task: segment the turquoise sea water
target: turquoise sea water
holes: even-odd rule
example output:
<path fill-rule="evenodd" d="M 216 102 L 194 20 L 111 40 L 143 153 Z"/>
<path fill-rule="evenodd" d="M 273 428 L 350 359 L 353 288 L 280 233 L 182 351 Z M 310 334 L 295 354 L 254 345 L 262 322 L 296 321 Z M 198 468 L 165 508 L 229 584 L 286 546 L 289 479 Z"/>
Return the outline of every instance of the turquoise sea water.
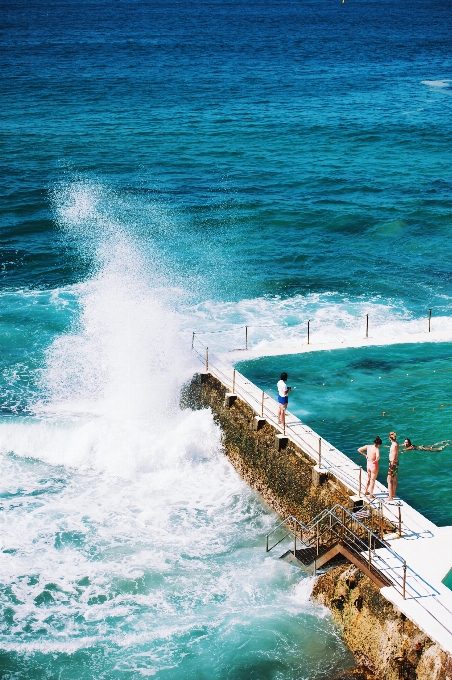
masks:
<path fill-rule="evenodd" d="M 264 534 L 277 519 L 226 463 L 210 413 L 181 413 L 178 404 L 180 388 L 196 367 L 188 349 L 192 331 L 232 330 L 208 338 L 216 350 L 243 346 L 243 326 L 249 324 L 251 346 L 303 337 L 310 318 L 313 342 L 362 333 L 365 313 L 381 335 L 424 330 L 428 308 L 433 308 L 433 329 L 450 330 L 452 191 L 450 138 L 452 130 L 451 17 L 448 5 L 437 0 L 253 1 L 130 0 L 65 2 L 2 2 L 1 61 L 0 343 L 1 567 L 0 670 L 4 678 L 250 678 L 327 680 L 353 662 L 327 613 L 309 602 L 310 580 L 262 551 Z M 381 365 L 389 376 L 409 368 L 444 366 L 448 347 L 379 348 L 328 355 L 326 362 L 338 383 L 329 393 L 338 405 L 337 415 L 315 381 L 323 376 L 319 355 L 287 360 L 303 391 L 296 408 L 326 436 L 349 453 L 381 429 L 378 412 L 422 403 L 429 421 L 404 412 L 390 423 L 419 444 L 448 437 L 446 413 L 447 372 L 439 383 L 388 379 L 385 390 L 373 386 Z M 448 523 L 446 451 L 434 460 L 411 455 L 426 484 L 420 491 L 402 463 L 401 492 L 439 523 Z M 257 380 L 273 384 L 278 362 L 249 365 Z M 347 402 L 359 422 L 345 426 Z M 345 382 L 351 370 L 356 377 L 356 393 Z"/>

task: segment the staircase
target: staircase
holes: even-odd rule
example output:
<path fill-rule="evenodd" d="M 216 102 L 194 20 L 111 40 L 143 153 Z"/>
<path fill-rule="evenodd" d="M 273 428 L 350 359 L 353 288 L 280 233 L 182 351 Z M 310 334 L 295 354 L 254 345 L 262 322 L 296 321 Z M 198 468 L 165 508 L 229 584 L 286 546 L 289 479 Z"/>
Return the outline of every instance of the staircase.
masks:
<path fill-rule="evenodd" d="M 288 517 L 266 536 L 267 553 L 289 537 L 293 540 L 293 549 L 285 551 L 280 558 L 297 565 L 309 574 L 314 574 L 321 568 L 325 567 L 335 558 L 341 556 L 357 567 L 379 587 L 394 585 L 404 593 L 406 581 L 406 562 L 395 553 L 384 539 L 384 532 L 387 527 L 384 518 L 370 505 L 355 513 L 339 504 L 328 510 L 324 510 L 305 526 L 292 515 Z M 272 538 L 281 530 L 285 531 L 284 536 L 271 546 Z"/>

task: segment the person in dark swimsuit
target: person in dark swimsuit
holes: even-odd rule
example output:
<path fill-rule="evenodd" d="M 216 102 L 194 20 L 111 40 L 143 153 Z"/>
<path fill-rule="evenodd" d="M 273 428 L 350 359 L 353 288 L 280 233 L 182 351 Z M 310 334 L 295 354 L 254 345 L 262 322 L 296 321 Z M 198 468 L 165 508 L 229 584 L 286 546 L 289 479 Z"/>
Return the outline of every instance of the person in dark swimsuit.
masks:
<path fill-rule="evenodd" d="M 436 452 L 442 451 L 445 447 L 451 446 L 451 440 L 444 440 L 428 446 L 419 445 L 419 446 L 413 444 L 409 438 L 405 438 L 404 445 L 405 451 L 414 450 L 418 450 Z"/>

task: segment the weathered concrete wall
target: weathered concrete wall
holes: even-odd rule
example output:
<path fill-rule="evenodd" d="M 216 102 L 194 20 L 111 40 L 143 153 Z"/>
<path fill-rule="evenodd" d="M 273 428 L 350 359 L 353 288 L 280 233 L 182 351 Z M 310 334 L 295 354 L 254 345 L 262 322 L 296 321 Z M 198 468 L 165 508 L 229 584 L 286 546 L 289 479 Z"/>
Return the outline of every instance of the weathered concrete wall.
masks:
<path fill-rule="evenodd" d="M 308 521 L 326 507 L 332 507 L 335 503 L 350 504 L 347 490 L 338 482 L 329 479 L 319 487 L 312 486 L 312 469 L 315 463 L 296 446 L 290 442 L 284 451 L 277 453 L 275 446 L 275 437 L 278 432 L 274 427 L 267 423 L 262 430 L 255 432 L 251 429 L 255 414 L 247 404 L 237 399 L 230 408 L 224 406 L 225 387 L 210 374 L 203 383 L 197 375 L 182 391 L 181 405 L 195 410 L 210 407 L 215 420 L 220 426 L 223 433 L 223 446 L 226 455 L 245 481 L 260 493 L 267 503 L 283 518 L 291 513 L 302 521 Z"/>
<path fill-rule="evenodd" d="M 319 578 L 314 587 L 313 598 L 327 606 L 343 631 L 344 639 L 361 666 L 339 676 L 337 680 L 369 680 L 374 677 L 383 680 L 452 680 L 452 659 L 446 654 L 380 594 L 378 588 L 354 566 L 347 565 L 335 568 Z M 290 513 L 306 523 L 323 509 L 338 503 L 349 505 L 348 490 L 335 480 L 329 479 L 318 488 L 312 484 L 313 461 L 290 441 L 285 451 L 277 453 L 275 446 L 276 430 L 268 423 L 258 433 L 251 429 L 255 413 L 248 405 L 238 400 L 229 408 L 224 405 L 225 387 L 212 376 L 202 376 L 195 376 L 182 392 L 181 405 L 195 410 L 210 407 L 214 418 L 223 431 L 223 446 L 226 455 L 245 481 L 262 495 L 265 501 L 283 518 Z"/>
<path fill-rule="evenodd" d="M 452 680 L 452 659 L 381 595 L 377 587 L 354 566 L 342 566 L 333 569 L 320 577 L 315 584 L 312 597 L 329 608 L 342 630 L 344 639 L 358 661 L 384 680 Z"/>

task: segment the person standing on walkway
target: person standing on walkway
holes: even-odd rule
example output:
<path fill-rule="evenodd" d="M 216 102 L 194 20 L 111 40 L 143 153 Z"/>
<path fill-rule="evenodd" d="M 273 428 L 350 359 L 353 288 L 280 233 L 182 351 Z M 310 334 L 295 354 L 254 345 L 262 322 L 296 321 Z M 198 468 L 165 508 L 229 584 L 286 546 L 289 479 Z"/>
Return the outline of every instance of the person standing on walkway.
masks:
<path fill-rule="evenodd" d="M 398 480 L 399 454 L 399 445 L 396 440 L 397 436 L 396 432 L 390 432 L 388 436 L 391 443 L 390 447 L 389 456 L 388 479 L 387 477 L 389 495 L 388 496 L 388 502 L 392 502 L 395 500 Z"/>
<path fill-rule="evenodd" d="M 377 436 L 374 440 L 373 445 L 368 445 L 358 448 L 358 452 L 366 457 L 367 461 L 367 467 L 368 477 L 364 496 L 374 499 L 375 497 L 373 493 L 375 482 L 378 476 L 380 453 L 379 447 L 381 446 L 382 442 L 381 438 Z"/>
<path fill-rule="evenodd" d="M 288 374 L 286 372 L 282 372 L 280 378 L 277 384 L 278 394 L 278 424 L 281 424 L 285 429 L 285 411 L 287 407 L 288 403 L 288 393 L 291 388 L 287 386 L 286 382 L 288 378 Z"/>

